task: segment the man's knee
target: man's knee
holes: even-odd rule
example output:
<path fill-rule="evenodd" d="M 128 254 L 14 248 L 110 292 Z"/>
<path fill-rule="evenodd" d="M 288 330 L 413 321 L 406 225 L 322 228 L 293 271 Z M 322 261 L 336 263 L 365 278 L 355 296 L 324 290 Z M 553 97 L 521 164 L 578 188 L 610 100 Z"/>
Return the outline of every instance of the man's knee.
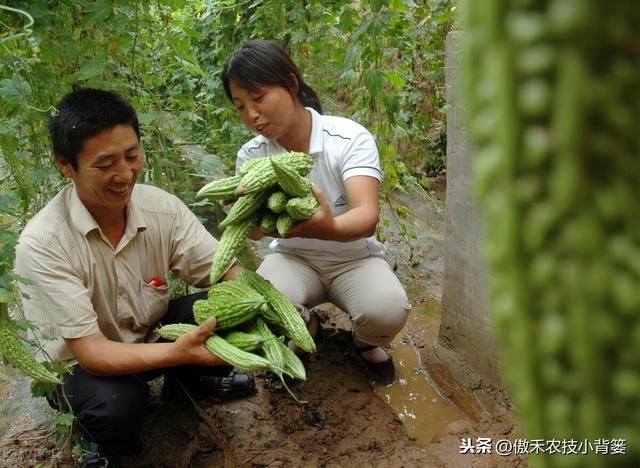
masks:
<path fill-rule="evenodd" d="M 89 395 L 71 395 L 71 406 L 80 423 L 81 429 L 99 443 L 115 439 L 124 440 L 134 436 L 137 432 L 146 408 L 149 391 L 149 386 L 143 380 L 133 376 L 102 378 L 94 387 L 93 392 Z"/>

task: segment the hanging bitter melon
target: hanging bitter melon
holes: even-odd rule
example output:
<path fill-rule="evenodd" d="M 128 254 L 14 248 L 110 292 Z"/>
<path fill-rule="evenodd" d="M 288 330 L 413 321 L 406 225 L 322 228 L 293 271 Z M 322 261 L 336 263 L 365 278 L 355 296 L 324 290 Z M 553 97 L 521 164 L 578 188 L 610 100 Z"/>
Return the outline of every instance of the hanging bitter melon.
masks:
<path fill-rule="evenodd" d="M 9 317 L 7 303 L 0 302 L 0 353 L 7 361 L 10 364 L 21 372 L 37 381 L 55 384 L 61 384 L 62 382 L 57 376 L 42 364 L 36 361 L 30 352 L 26 349 L 24 344 L 18 333 L 17 327 L 13 320 Z"/>
<path fill-rule="evenodd" d="M 562 0 L 466 0 L 460 8 L 464 16 L 464 90 L 469 128 L 477 149 L 474 165 L 475 194 L 485 217 L 485 255 L 491 275 L 491 316 L 502 353 L 505 375 L 525 435 L 530 439 L 626 441 L 625 466 L 640 466 L 640 360 L 640 326 L 636 317 L 640 307 L 640 141 L 636 127 L 640 119 L 640 8 L 632 1 Z M 612 463 L 591 451 L 582 456 L 531 455 L 530 466 L 602 466 Z"/>

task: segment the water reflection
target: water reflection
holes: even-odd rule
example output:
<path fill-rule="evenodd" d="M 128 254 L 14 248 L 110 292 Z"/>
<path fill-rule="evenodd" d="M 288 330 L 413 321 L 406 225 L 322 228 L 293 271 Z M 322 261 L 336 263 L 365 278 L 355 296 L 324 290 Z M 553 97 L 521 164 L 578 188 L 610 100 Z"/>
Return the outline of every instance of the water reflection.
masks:
<path fill-rule="evenodd" d="M 420 442 L 427 443 L 439 438 L 450 423 L 466 418 L 463 412 L 456 407 L 451 401 L 439 394 L 436 387 L 426 372 L 425 367 L 420 361 L 419 354 L 412 343 L 430 345 L 437 337 L 440 320 L 440 303 L 434 300 L 414 306 L 407 322 L 404 333 L 392 343 L 391 348 L 398 376 L 397 381 L 392 385 L 374 384 L 374 392 L 391 406 L 405 426 L 408 434 Z"/>

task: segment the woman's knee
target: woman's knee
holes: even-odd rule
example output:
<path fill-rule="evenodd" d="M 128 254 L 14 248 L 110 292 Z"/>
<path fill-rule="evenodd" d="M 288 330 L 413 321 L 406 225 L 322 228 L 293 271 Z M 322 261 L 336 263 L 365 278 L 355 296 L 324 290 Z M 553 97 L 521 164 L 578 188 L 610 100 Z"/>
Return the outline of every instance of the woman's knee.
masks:
<path fill-rule="evenodd" d="M 407 300 L 403 302 L 387 303 L 383 303 L 376 305 L 372 305 L 368 308 L 351 314 L 353 318 L 352 326 L 354 335 L 361 341 L 371 344 L 382 346 L 389 344 L 403 328 L 405 324 L 411 307 Z"/>

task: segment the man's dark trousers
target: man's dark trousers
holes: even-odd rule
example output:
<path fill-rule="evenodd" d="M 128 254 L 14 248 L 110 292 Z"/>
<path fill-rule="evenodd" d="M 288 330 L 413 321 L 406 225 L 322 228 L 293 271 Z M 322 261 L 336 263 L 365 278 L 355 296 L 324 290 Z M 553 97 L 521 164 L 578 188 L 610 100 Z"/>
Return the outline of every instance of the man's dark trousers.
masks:
<path fill-rule="evenodd" d="M 79 429 L 84 436 L 96 442 L 100 447 L 100 455 L 106 457 L 116 457 L 130 455 L 139 452 L 141 445 L 139 433 L 149 394 L 148 382 L 168 372 L 173 372 L 186 384 L 202 375 L 226 376 L 232 371 L 232 366 L 201 366 L 189 365 L 153 370 L 136 374 L 121 376 L 97 376 L 87 373 L 77 365 L 73 368 L 73 374 L 64 374 L 64 392 L 59 385 L 54 392 L 54 399 L 47 399 L 53 408 L 64 411 L 71 410 L 77 419 Z M 197 300 L 206 298 L 208 292 L 199 292 L 170 301 L 168 310 L 161 320 L 162 324 L 177 323 L 195 323 L 192 311 L 193 303 Z"/>

